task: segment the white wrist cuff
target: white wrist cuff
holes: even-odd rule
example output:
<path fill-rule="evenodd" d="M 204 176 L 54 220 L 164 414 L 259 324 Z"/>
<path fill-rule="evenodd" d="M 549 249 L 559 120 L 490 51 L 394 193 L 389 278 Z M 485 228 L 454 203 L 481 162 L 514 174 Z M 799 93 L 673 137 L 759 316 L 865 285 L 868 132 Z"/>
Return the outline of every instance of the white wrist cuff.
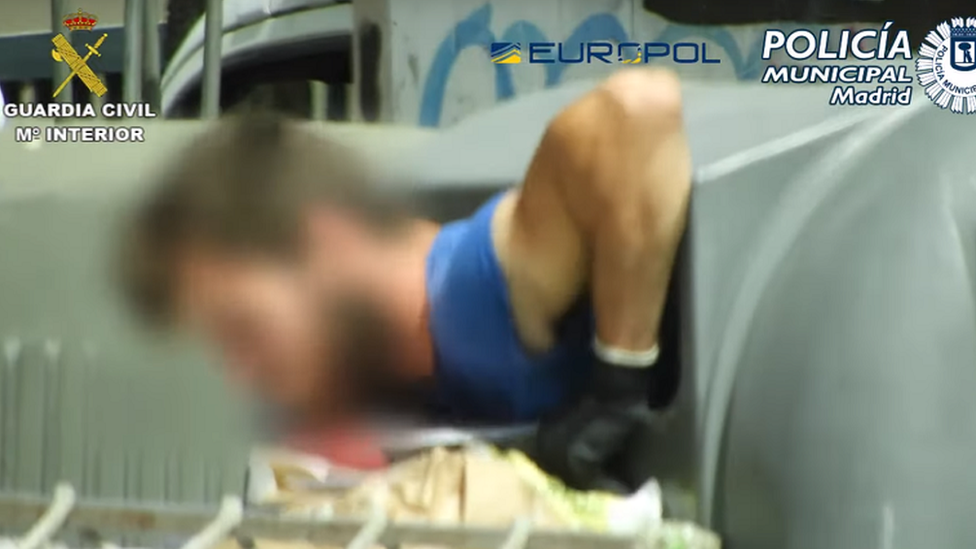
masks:
<path fill-rule="evenodd" d="M 659 346 L 656 344 L 650 349 L 642 351 L 635 351 L 609 346 L 601 342 L 598 338 L 594 337 L 593 348 L 595 355 L 604 362 L 617 366 L 633 368 L 647 368 L 653 366 L 657 361 L 660 353 Z"/>

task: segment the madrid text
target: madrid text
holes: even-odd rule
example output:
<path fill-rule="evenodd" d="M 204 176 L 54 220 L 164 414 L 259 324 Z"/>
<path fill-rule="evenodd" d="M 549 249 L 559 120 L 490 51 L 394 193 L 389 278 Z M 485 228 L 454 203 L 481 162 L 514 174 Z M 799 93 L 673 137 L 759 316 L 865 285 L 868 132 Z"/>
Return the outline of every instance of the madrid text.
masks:
<path fill-rule="evenodd" d="M 775 29 L 766 30 L 761 57 L 766 60 L 771 59 L 774 52 L 783 52 L 790 58 L 807 64 L 769 65 L 763 73 L 762 83 L 836 84 L 828 99 L 831 105 L 909 105 L 912 99 L 913 79 L 908 73 L 912 53 L 907 30 L 892 31 L 890 20 L 879 29 L 849 30 L 836 31 L 822 30 L 817 32 L 801 29 L 788 33 Z M 827 63 L 809 63 L 814 60 Z"/>

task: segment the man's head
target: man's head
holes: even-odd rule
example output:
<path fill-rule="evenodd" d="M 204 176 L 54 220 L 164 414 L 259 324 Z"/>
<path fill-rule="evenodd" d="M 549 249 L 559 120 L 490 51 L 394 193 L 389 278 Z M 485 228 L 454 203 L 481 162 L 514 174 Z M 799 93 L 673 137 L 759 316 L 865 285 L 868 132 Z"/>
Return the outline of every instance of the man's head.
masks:
<path fill-rule="evenodd" d="M 387 320 L 383 312 L 384 251 L 397 231 L 400 218 L 373 194 L 363 165 L 350 151 L 322 138 L 306 127 L 271 117 L 251 116 L 222 122 L 196 140 L 172 162 L 172 169 L 137 212 L 125 236 L 123 275 L 127 295 L 142 315 L 157 323 L 189 325 L 200 330 L 224 352 L 229 378 L 286 409 L 303 414 L 328 412 L 325 407 L 346 407 L 356 398 L 352 375 L 365 380 L 385 368 L 388 356 Z"/>

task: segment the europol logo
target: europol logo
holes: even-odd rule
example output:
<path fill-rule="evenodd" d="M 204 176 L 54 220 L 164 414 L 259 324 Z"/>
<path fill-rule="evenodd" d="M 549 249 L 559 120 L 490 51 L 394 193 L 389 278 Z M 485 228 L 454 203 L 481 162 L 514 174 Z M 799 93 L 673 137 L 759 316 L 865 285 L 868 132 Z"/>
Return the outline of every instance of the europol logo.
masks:
<path fill-rule="evenodd" d="M 925 87 L 925 94 L 939 107 L 957 113 L 976 114 L 976 16 L 967 18 L 954 18 L 941 24 L 927 35 L 919 51 L 916 67 L 920 84 Z"/>
<path fill-rule="evenodd" d="M 517 64 L 521 63 L 521 44 L 513 42 L 493 42 L 490 47 L 490 54 L 492 63 L 499 64 Z"/>

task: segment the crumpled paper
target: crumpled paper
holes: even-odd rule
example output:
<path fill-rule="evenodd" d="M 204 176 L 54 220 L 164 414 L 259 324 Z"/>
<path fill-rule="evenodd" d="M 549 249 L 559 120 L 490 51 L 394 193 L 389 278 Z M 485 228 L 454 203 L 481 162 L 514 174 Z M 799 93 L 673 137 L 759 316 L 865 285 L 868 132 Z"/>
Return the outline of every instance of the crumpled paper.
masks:
<path fill-rule="evenodd" d="M 500 452 L 484 446 L 454 450 L 438 448 L 395 465 L 384 472 L 370 475 L 358 486 L 340 493 L 315 491 L 279 490 L 267 503 L 278 505 L 286 515 L 324 518 L 331 517 L 364 517 L 378 508 L 384 510 L 391 522 L 461 524 L 508 529 L 516 520 L 529 519 L 535 529 L 584 531 L 633 536 L 640 541 L 639 546 L 651 549 L 717 549 L 721 546 L 717 536 L 692 524 L 662 521 L 659 489 L 653 480 L 631 497 L 622 497 L 607 493 L 574 491 L 540 471 L 528 458 L 517 452 Z M 255 549 L 312 549 L 311 544 L 257 540 Z"/>

